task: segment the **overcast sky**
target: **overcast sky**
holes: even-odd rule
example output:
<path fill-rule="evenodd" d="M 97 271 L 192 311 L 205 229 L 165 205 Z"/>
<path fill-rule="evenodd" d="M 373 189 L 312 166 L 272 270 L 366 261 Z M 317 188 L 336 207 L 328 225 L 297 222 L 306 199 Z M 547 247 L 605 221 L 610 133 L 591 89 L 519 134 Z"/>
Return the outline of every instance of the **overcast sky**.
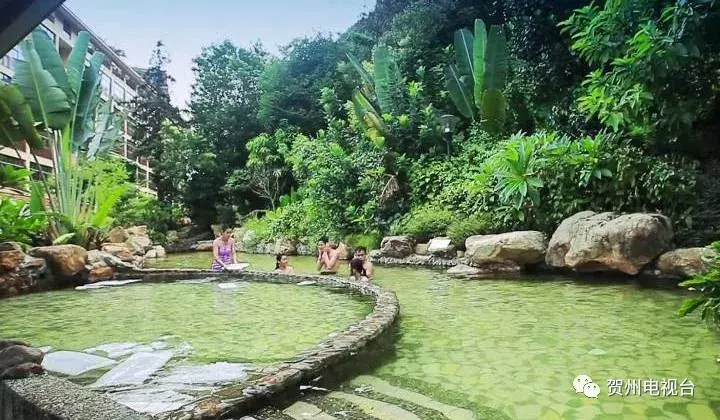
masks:
<path fill-rule="evenodd" d="M 150 54 L 156 42 L 161 39 L 165 44 L 171 60 L 168 69 L 177 82 L 171 88 L 172 101 L 183 108 L 189 99 L 192 78 L 192 58 L 199 54 L 202 47 L 227 39 L 241 46 L 247 46 L 259 39 L 270 52 L 276 53 L 278 45 L 284 45 L 294 38 L 319 32 L 333 34 L 344 31 L 365 12 L 369 12 L 374 6 L 376 0 L 144 0 L 67 0 L 65 4 L 99 36 L 113 46 L 125 50 L 130 66 L 147 67 Z"/>

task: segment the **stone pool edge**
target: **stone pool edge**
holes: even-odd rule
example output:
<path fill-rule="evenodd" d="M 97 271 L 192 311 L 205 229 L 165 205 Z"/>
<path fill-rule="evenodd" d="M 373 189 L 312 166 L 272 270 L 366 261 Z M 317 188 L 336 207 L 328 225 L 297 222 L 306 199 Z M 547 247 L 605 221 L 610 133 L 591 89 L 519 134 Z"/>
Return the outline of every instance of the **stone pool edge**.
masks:
<path fill-rule="evenodd" d="M 327 287 L 340 287 L 355 291 L 374 300 L 373 311 L 362 320 L 333 335 L 323 342 L 308 350 L 302 352 L 287 361 L 262 369 L 263 376 L 247 385 L 232 385 L 221 389 L 213 395 L 202 398 L 176 411 L 159 415 L 159 419 L 175 420 L 210 419 L 246 415 L 269 404 L 276 398 L 289 392 L 298 391 L 301 384 L 309 383 L 332 368 L 350 360 L 368 345 L 377 339 L 392 327 L 399 314 L 399 301 L 394 293 L 377 285 L 354 282 L 333 276 L 306 275 L 302 274 L 287 275 L 258 271 L 244 271 L 237 273 L 219 273 L 201 269 L 156 269 L 148 268 L 116 274 L 115 278 L 121 280 L 142 277 L 143 281 L 170 281 L 201 276 L 249 281 L 288 284 L 294 284 L 311 281 L 320 286 Z M 302 287 L 315 287 L 314 284 Z"/>

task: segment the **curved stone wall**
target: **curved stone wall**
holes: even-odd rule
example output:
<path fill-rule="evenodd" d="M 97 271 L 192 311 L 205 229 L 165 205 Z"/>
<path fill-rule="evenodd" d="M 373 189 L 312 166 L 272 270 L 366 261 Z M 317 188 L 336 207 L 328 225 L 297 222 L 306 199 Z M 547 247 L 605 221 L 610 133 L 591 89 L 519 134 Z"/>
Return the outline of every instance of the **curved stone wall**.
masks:
<path fill-rule="evenodd" d="M 281 395 L 298 390 L 301 384 L 307 384 L 330 369 L 350 360 L 369 344 L 377 339 L 393 325 L 399 313 L 399 303 L 394 293 L 376 285 L 355 282 L 332 276 L 292 275 L 283 275 L 267 272 L 244 271 L 240 273 L 218 273 L 202 270 L 145 269 L 121 274 L 115 277 L 128 279 L 142 277 L 147 280 L 175 280 L 197 276 L 239 279 L 245 281 L 257 281 L 293 284 L 304 282 L 314 282 L 317 286 L 345 288 L 373 298 L 375 303 L 373 311 L 361 321 L 336 334 L 309 350 L 300 353 L 290 361 L 268 367 L 263 369 L 261 378 L 247 384 L 226 387 L 211 396 L 203 398 L 178 411 L 166 414 L 161 418 L 178 420 L 224 418 L 231 416 L 242 416 L 266 405 Z"/>

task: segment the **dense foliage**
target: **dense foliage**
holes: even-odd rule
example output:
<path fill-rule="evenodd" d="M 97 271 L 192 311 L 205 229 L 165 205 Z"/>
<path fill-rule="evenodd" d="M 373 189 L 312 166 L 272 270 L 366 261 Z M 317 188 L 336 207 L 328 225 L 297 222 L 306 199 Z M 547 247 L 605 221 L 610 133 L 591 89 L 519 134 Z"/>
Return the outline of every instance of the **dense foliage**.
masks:
<path fill-rule="evenodd" d="M 715 255 L 706 262 L 709 266 L 708 272 L 680 284 L 682 286 L 699 292 L 699 296 L 686 300 L 678 312 L 680 316 L 684 316 L 695 311 L 699 311 L 702 319 L 706 321 L 711 325 L 720 329 L 720 242 L 714 242 L 711 248 L 715 251 Z"/>
<path fill-rule="evenodd" d="M 642 211 L 664 212 L 674 220 L 679 244 L 700 244 L 718 237 L 720 190 L 713 167 L 719 148 L 709 140 L 718 136 L 720 44 L 716 28 L 720 5 L 715 1 L 584 1 L 508 0 L 493 2 L 462 0 L 383 0 L 340 36 L 319 35 L 293 40 L 273 58 L 257 45 L 241 49 L 228 41 L 206 48 L 195 61 L 196 80 L 191 105 L 193 129 L 167 125 L 159 136 L 167 146 L 158 168 L 174 181 L 178 192 L 166 202 L 183 205 L 198 225 L 220 222 L 245 224 L 245 242 L 250 245 L 285 237 L 309 244 L 324 235 L 354 243 L 375 245 L 387 233 L 410 234 L 422 240 L 446 234 L 461 248 L 467 236 L 523 228 L 551 232 L 562 219 L 582 210 L 629 212 Z"/>

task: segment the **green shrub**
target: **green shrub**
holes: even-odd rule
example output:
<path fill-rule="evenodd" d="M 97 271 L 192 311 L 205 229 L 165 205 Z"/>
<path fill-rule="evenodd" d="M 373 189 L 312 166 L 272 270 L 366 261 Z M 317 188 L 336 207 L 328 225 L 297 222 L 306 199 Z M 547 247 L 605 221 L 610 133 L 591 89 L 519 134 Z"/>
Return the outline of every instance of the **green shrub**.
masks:
<path fill-rule="evenodd" d="M 135 195 L 127 194 L 115 207 L 112 214 L 114 218 L 113 225 L 126 227 L 140 225 L 147 225 L 150 238 L 155 242 L 165 245 L 167 242 L 166 232 L 177 227 L 177 222 L 182 216 L 182 212 L 179 208 L 170 206 L 161 202 L 154 197 L 146 195 Z"/>
<path fill-rule="evenodd" d="M 347 235 L 345 238 L 345 242 L 350 248 L 355 249 L 361 246 L 365 247 L 368 251 L 374 249 L 378 249 L 380 245 L 382 239 L 382 235 L 378 232 L 374 232 L 370 233 L 358 233 Z"/>
<path fill-rule="evenodd" d="M 411 210 L 411 212 L 405 216 L 393 227 L 392 232 L 399 235 L 408 235 L 413 237 L 420 242 L 424 242 L 434 237 L 446 235 L 448 227 L 455 219 L 454 215 L 451 211 L 430 205 L 425 205 Z"/>
<path fill-rule="evenodd" d="M 465 241 L 468 237 L 476 235 L 499 233 L 498 224 L 493 218 L 492 214 L 486 213 L 481 213 L 467 218 L 461 218 L 454 221 L 448 226 L 447 235 L 457 247 L 464 249 Z"/>
<path fill-rule="evenodd" d="M 38 243 L 42 237 L 48 225 L 48 220 L 44 213 L 37 213 L 31 212 L 29 205 L 22 201 L 6 198 L 0 198 L 0 242 L 11 241 L 32 244 Z"/>
<path fill-rule="evenodd" d="M 678 312 L 679 316 L 684 316 L 697 310 L 700 310 L 701 318 L 705 321 L 719 329 L 720 327 L 720 242 L 716 242 L 711 245 L 717 254 L 709 261 L 707 261 L 709 270 L 704 274 L 699 275 L 690 280 L 681 283 L 680 286 L 686 287 L 700 292 L 699 296 L 686 300 Z"/>

